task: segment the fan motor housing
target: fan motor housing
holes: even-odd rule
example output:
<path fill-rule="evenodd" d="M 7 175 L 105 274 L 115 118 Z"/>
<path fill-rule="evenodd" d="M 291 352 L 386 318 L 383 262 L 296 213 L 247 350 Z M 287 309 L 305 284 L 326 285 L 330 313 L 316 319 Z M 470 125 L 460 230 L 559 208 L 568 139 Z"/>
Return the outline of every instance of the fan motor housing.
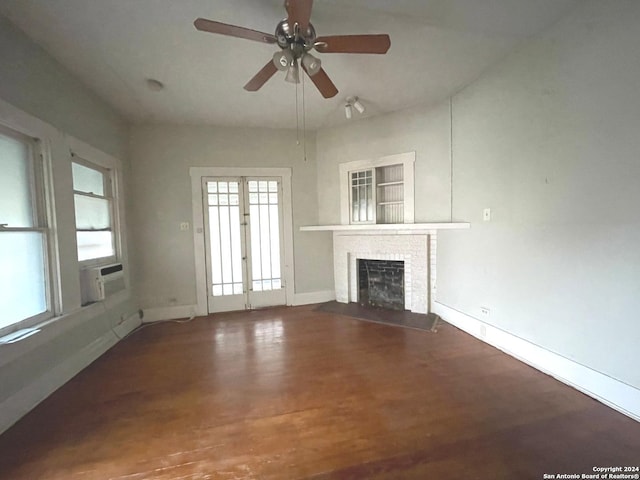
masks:
<path fill-rule="evenodd" d="M 275 35 L 278 45 L 283 49 L 291 48 L 298 56 L 312 48 L 316 39 L 316 33 L 313 26 L 310 22 L 305 31 L 299 32 L 296 38 L 294 27 L 289 24 L 288 19 L 284 19 L 278 23 L 275 31 Z"/>

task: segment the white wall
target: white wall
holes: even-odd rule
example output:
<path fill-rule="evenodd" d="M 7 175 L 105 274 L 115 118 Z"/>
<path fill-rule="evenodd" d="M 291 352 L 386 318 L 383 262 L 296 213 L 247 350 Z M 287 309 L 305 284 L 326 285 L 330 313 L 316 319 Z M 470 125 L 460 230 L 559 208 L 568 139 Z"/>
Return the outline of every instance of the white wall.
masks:
<path fill-rule="evenodd" d="M 471 230 L 441 232 L 438 237 L 438 302 L 622 382 L 640 388 L 639 350 L 640 324 L 636 319 L 640 308 L 640 144 L 640 2 L 617 0 L 609 2 L 586 2 L 551 29 L 526 44 L 452 99 L 452 126 L 448 103 L 357 121 L 342 127 L 321 130 L 317 135 L 319 215 L 320 223 L 339 223 L 338 162 L 416 150 L 416 221 L 450 220 L 450 154 L 453 159 L 453 221 L 471 221 Z M 482 209 L 491 207 L 492 222 L 482 222 Z M 490 307 L 490 317 L 481 315 L 480 306 Z"/>
<path fill-rule="evenodd" d="M 135 243 L 135 279 L 142 308 L 171 307 L 196 304 L 193 231 L 179 231 L 179 223 L 192 221 L 191 186 L 189 168 L 193 166 L 292 167 L 292 180 L 295 278 L 295 293 L 331 290 L 333 286 L 332 278 L 330 233 L 318 235 L 299 231 L 299 226 L 317 223 L 316 165 L 315 154 L 315 134 L 308 133 L 307 161 L 304 160 L 302 147 L 296 145 L 296 132 L 292 130 L 175 126 L 138 126 L 133 128 L 131 140 L 133 195 L 133 227 Z"/>
<path fill-rule="evenodd" d="M 454 218 L 473 222 L 469 232 L 442 232 L 438 252 L 438 301 L 584 365 L 636 387 L 640 387 L 639 351 L 640 323 L 636 320 L 640 309 L 640 147 L 640 2 L 619 0 L 608 2 L 589 2 L 455 97 L 453 104 Z M 492 207 L 492 222 L 481 221 L 482 207 Z M 480 305 L 491 308 L 490 318 L 481 317 Z"/>
<path fill-rule="evenodd" d="M 319 224 L 340 224 L 339 163 L 374 158 L 412 151 L 416 151 L 415 176 L 415 222 L 446 221 L 450 220 L 450 124 L 449 107 L 448 103 L 429 108 L 425 106 L 395 113 L 389 115 L 359 120 L 342 126 L 320 130 L 317 135 Z"/>
<path fill-rule="evenodd" d="M 52 176 L 55 201 L 56 233 L 59 245 L 59 272 L 62 302 L 62 317 L 42 329 L 39 333 L 17 343 L 0 346 L 0 432 L 76 373 L 117 340 L 112 328 L 123 315 L 127 316 L 137 309 L 135 302 L 125 298 L 106 304 L 80 309 L 79 270 L 75 248 L 75 227 L 71 173 L 71 165 L 67 135 L 71 135 L 96 148 L 117 157 L 122 160 L 126 175 L 127 157 L 128 125 L 111 109 L 4 18 L 0 17 L 0 121 L 13 128 L 27 126 L 36 128 L 35 136 L 47 139 L 51 149 Z"/>

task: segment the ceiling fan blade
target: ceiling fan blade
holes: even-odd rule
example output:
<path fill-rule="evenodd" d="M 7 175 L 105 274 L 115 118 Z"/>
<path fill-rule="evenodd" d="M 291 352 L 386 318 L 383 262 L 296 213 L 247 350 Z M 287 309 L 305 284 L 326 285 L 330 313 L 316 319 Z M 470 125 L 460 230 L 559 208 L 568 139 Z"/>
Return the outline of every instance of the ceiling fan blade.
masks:
<path fill-rule="evenodd" d="M 312 81 L 323 96 L 325 98 L 331 98 L 335 96 L 339 91 L 323 69 L 320 69 L 315 75 L 311 76 L 303 64 L 303 68 Z"/>
<path fill-rule="evenodd" d="M 390 37 L 386 34 L 374 34 L 370 35 L 345 35 L 318 37 L 316 40 L 316 50 L 321 53 L 351 53 L 374 54 L 384 54 L 390 49 Z"/>
<path fill-rule="evenodd" d="M 249 29 L 242 27 L 226 24 L 219 22 L 201 18 L 195 20 L 194 24 L 197 29 L 201 31 L 220 34 L 235 37 L 247 39 L 265 43 L 276 43 L 276 39 L 274 35 Z"/>
<path fill-rule="evenodd" d="M 244 87 L 245 90 L 254 92 L 260 89 L 277 71 L 277 69 L 272 60 L 270 60 Z"/>
<path fill-rule="evenodd" d="M 285 6 L 288 16 L 288 22 L 291 27 L 296 23 L 298 23 L 302 32 L 306 31 L 309 24 L 313 2 L 313 0 L 285 0 Z"/>

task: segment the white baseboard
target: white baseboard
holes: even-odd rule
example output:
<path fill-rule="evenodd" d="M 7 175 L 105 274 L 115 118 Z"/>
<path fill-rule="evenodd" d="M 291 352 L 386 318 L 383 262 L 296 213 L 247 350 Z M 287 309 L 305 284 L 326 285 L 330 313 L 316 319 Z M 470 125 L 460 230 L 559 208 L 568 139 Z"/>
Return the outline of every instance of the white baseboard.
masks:
<path fill-rule="evenodd" d="M 142 321 L 137 313 L 131 315 L 123 322 L 117 325 L 113 329 L 114 333 L 118 336 L 119 339 L 123 339 L 125 337 L 135 329 L 142 324 Z"/>
<path fill-rule="evenodd" d="M 46 398 L 103 354 L 110 348 L 117 343 L 118 338 L 110 331 L 103 336 L 81 349 L 61 363 L 49 370 L 41 377 L 6 399 L 0 405 L 0 433 L 5 431 Z"/>
<path fill-rule="evenodd" d="M 323 291 L 319 291 L 303 293 L 295 293 L 293 299 L 292 306 L 298 306 L 312 304 L 322 303 L 335 300 L 336 298 L 334 290 L 327 290 Z"/>
<path fill-rule="evenodd" d="M 491 345 L 570 386 L 586 394 L 612 408 L 640 422 L 640 390 L 620 381 L 532 343 L 438 302 L 434 302 L 432 310 L 447 322 Z"/>
<path fill-rule="evenodd" d="M 144 308 L 143 311 L 144 315 L 142 321 L 145 323 L 168 320 L 190 318 L 196 316 L 197 305 L 181 305 L 177 306 L 162 307 L 148 308 Z"/>

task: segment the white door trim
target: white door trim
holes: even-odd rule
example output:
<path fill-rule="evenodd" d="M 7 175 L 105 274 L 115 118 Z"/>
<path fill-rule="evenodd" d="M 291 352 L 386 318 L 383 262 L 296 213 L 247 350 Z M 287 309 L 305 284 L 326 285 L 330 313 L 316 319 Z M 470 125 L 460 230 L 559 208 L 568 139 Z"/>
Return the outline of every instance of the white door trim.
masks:
<path fill-rule="evenodd" d="M 270 168 L 266 167 L 258 168 L 234 167 L 191 167 L 189 171 L 191 179 L 193 226 L 194 254 L 196 281 L 196 294 L 197 304 L 196 315 L 208 315 L 205 244 L 204 231 L 204 214 L 202 202 L 202 191 L 201 182 L 202 177 L 282 177 L 282 203 L 284 238 L 284 275 L 286 298 L 286 304 L 291 305 L 294 300 L 294 287 L 295 283 L 294 272 L 293 239 L 291 168 Z"/>

